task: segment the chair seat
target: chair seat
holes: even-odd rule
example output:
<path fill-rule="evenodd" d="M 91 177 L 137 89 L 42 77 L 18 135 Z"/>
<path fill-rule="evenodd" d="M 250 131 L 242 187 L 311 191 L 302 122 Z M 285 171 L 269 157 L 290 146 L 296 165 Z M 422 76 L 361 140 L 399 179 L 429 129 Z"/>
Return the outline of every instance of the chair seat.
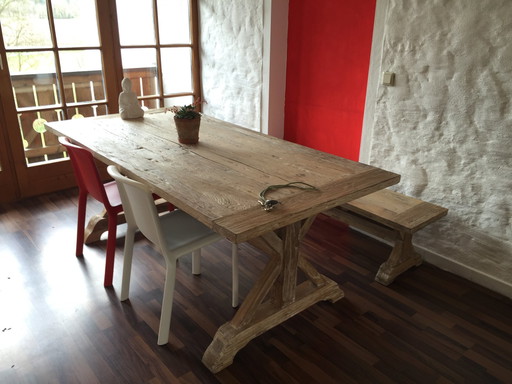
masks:
<path fill-rule="evenodd" d="M 115 181 L 110 181 L 112 182 L 105 183 L 104 186 L 107 197 L 112 207 L 119 207 L 119 210 L 121 213 L 122 209 L 122 203 L 121 199 L 117 185 Z"/>
<path fill-rule="evenodd" d="M 159 216 L 160 225 L 162 226 L 167 248 L 170 252 L 186 253 L 190 252 L 185 248 L 190 247 L 190 243 L 194 243 L 196 249 L 198 244 L 209 244 L 223 238 L 203 224 L 184 212 L 179 210 L 176 210 Z"/>

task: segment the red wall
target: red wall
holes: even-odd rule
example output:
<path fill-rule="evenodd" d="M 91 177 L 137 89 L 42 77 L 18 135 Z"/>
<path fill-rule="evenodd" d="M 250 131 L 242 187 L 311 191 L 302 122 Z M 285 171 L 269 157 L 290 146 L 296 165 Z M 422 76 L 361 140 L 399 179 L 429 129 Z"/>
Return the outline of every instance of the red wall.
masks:
<path fill-rule="evenodd" d="M 354 160 L 358 160 L 367 82 L 376 0 L 289 0 L 289 18 L 285 113 L 285 139 L 307 146 Z"/>

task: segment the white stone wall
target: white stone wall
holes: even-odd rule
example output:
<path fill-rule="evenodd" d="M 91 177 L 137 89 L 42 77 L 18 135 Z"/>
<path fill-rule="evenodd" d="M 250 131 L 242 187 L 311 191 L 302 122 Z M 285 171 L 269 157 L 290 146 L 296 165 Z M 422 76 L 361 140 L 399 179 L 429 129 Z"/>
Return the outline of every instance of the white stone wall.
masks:
<path fill-rule="evenodd" d="M 201 65 L 203 96 L 207 103 L 202 107 L 205 114 L 249 128 L 259 130 L 261 122 L 262 64 L 263 50 L 263 0 L 199 0 L 201 55 Z"/>
<path fill-rule="evenodd" d="M 407 194 L 445 206 L 450 209 L 448 217 L 418 233 L 416 243 L 443 258 L 461 266 L 461 272 L 471 279 L 471 271 L 487 275 L 512 286 L 512 0 L 390 0 L 386 15 L 380 72 L 391 71 L 397 75 L 395 87 L 378 86 L 373 131 L 371 137 L 370 163 L 401 174 L 403 179 L 396 189 Z"/>

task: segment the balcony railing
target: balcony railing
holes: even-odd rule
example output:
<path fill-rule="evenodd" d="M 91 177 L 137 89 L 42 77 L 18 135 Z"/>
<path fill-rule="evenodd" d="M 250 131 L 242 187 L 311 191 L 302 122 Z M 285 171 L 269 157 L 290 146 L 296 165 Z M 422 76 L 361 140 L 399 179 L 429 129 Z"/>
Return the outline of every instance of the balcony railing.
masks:
<path fill-rule="evenodd" d="M 105 115 L 109 113 L 105 94 L 103 78 L 101 70 L 63 73 L 64 94 L 67 103 L 65 108 L 62 104 L 56 77 L 54 73 L 46 73 L 15 75 L 11 76 L 20 133 L 22 138 L 27 165 L 34 165 L 53 161 L 67 157 L 63 147 L 59 145 L 57 137 L 45 129 L 44 123 L 48 121 L 59 121 L 71 118 L 80 118 L 94 116 Z M 160 99 L 145 99 L 144 97 L 156 95 L 158 90 L 155 67 L 125 70 L 124 75 L 132 79 L 133 91 L 141 97 L 141 104 L 148 108 L 160 108 Z"/>

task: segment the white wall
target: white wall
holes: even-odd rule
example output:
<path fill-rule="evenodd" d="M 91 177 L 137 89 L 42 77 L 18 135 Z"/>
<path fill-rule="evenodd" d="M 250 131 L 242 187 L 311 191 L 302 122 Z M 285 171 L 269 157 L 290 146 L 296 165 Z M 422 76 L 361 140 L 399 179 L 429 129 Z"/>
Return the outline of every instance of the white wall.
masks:
<path fill-rule="evenodd" d="M 382 5 L 388 3 L 386 11 L 382 13 L 382 45 L 376 43 L 373 48 L 382 50 L 371 57 L 380 57 L 380 62 L 372 62 L 371 77 L 378 80 L 383 70 L 396 73 L 396 86 L 388 87 L 374 83 L 369 85 L 367 101 L 374 113 L 364 133 L 368 163 L 402 174 L 402 182 L 395 188 L 404 193 L 450 208 L 448 217 L 417 233 L 416 244 L 426 250 L 425 256 L 433 263 L 512 297 L 512 43 L 512 0 L 379 0 Z"/>
<path fill-rule="evenodd" d="M 257 130 L 261 130 L 261 113 L 263 74 L 263 0 L 199 0 L 200 33 L 201 49 L 201 65 L 203 96 L 207 103 L 203 107 L 203 112 L 208 115 L 246 127 Z"/>

